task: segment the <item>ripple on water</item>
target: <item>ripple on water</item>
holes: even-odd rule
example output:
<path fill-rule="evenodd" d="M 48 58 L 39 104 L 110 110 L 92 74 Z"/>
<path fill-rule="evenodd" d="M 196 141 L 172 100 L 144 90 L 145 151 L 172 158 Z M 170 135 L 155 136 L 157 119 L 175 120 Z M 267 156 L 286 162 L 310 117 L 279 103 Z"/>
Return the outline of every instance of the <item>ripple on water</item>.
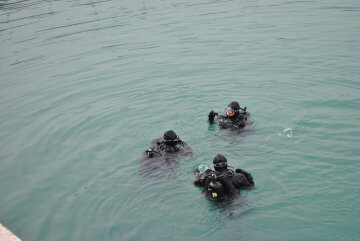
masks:
<path fill-rule="evenodd" d="M 264 2 L 199 0 L 194 2 L 174 1 L 46 1 L 0 1 L 0 69 L 2 78 L 0 82 L 0 147 L 1 170 L 0 191 L 7 194 L 0 197 L 1 215 L 10 228 L 25 240 L 186 240 L 190 239 L 205 240 L 233 239 L 248 240 L 307 239 L 311 240 L 352 239 L 358 237 L 358 212 L 356 204 L 359 196 L 358 139 L 359 134 L 358 109 L 358 60 L 357 1 L 323 3 L 315 1 L 277 1 Z M 201 164 L 211 165 L 213 157 L 218 153 L 225 154 L 231 166 L 244 168 L 254 175 L 256 190 L 241 192 L 240 199 L 218 206 L 207 200 L 193 184 L 193 168 Z M 194 149 L 194 155 L 158 172 L 141 173 L 141 155 L 153 139 L 160 137 L 167 129 L 173 129 Z M 236 134 L 207 124 L 207 113 L 213 109 L 219 112 L 232 100 L 238 100 L 241 106 L 247 106 L 254 122 L 242 132 Z"/>

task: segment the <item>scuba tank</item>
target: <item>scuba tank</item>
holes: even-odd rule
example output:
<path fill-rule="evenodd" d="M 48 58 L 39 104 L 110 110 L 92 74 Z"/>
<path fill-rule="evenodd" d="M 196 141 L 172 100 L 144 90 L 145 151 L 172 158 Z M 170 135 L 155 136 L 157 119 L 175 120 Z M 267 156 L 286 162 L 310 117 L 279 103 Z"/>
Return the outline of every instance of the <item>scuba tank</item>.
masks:
<path fill-rule="evenodd" d="M 206 188 L 205 188 L 207 192 L 210 197 L 216 199 L 224 197 L 224 194 L 222 184 L 217 180 L 216 175 L 215 173 L 212 173 L 209 178 L 210 178 L 210 181 Z"/>

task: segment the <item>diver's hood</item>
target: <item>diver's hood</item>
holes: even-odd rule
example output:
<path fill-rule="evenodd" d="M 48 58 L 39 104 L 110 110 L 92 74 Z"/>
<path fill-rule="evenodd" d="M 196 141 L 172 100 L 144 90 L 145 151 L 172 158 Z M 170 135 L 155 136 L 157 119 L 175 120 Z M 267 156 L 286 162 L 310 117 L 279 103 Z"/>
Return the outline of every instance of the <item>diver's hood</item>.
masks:
<path fill-rule="evenodd" d="M 240 106 L 238 102 L 234 101 L 232 102 L 227 106 L 229 107 L 235 111 L 236 112 L 238 112 L 240 110 Z"/>
<path fill-rule="evenodd" d="M 178 140 L 178 135 L 172 130 L 168 130 L 170 131 L 166 131 L 164 134 L 164 137 L 163 137 L 165 141 L 176 141 L 177 138 Z"/>
<path fill-rule="evenodd" d="M 213 160 L 213 164 L 215 169 L 225 167 L 226 169 L 227 165 L 227 160 L 223 155 L 219 154 L 217 154 Z"/>

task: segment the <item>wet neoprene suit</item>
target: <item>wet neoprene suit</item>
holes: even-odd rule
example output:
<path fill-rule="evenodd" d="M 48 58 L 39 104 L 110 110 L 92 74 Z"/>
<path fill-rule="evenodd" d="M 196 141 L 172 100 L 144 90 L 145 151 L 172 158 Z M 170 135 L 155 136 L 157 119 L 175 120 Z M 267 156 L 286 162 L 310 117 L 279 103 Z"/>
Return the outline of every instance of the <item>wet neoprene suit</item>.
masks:
<path fill-rule="evenodd" d="M 208 118 L 209 116 L 208 120 L 210 124 L 216 123 L 217 124 L 222 128 L 227 129 L 239 129 L 245 127 L 246 124 L 248 119 L 249 113 L 246 112 L 242 113 L 235 113 L 235 115 L 231 117 L 224 115 L 215 115 L 218 113 L 214 112 L 210 112 Z"/>
<path fill-rule="evenodd" d="M 174 153 L 175 154 L 181 155 L 188 156 L 192 154 L 192 148 L 185 142 L 181 140 L 178 141 L 176 145 L 169 145 L 164 142 L 163 138 L 157 138 L 152 141 L 152 144 L 150 148 L 145 151 L 145 154 L 150 158 L 154 157 L 158 157 Z M 150 149 L 152 150 L 152 154 L 148 155 L 147 153 L 148 153 Z"/>
<path fill-rule="evenodd" d="M 231 196 L 237 193 L 236 190 L 251 189 L 254 185 L 253 177 L 250 173 L 242 169 L 237 169 L 234 171 L 230 169 L 223 169 L 219 171 L 214 171 L 208 168 L 206 171 L 200 174 L 196 174 L 196 178 L 195 183 L 196 186 L 204 187 L 204 191 L 208 190 L 209 183 L 211 182 L 211 175 L 215 173 L 216 180 L 220 182 L 222 186 L 223 192 L 226 196 Z"/>

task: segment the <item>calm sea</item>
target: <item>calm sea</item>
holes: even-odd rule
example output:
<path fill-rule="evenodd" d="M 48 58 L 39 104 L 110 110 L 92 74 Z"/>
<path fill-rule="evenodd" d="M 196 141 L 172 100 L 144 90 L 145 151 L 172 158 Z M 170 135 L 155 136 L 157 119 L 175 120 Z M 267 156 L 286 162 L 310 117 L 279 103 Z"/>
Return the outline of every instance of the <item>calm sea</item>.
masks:
<path fill-rule="evenodd" d="M 360 240 L 360 0 L 326 0 L 303 1 L 281 0 L 141 0 L 105 1 L 75 0 L 54 1 L 46 0 L 0 0 L 0 221 L 25 241 L 100 241 L 151 241 L 288 240 Z M 243 168 L 253 174 L 257 188 L 252 191 L 241 191 L 239 198 L 230 203 L 216 204 L 204 198 L 199 189 L 193 186 L 193 169 L 201 164 L 210 164 L 217 153 L 225 154 L 231 166 Z M 194 150 L 194 154 L 160 173 L 139 173 L 141 153 L 149 146 L 152 139 L 159 137 L 168 129 L 174 129 Z M 255 122 L 243 132 L 236 134 L 208 126 L 206 121 L 209 110 L 222 112 L 229 102 L 234 100 L 247 107 Z"/>

